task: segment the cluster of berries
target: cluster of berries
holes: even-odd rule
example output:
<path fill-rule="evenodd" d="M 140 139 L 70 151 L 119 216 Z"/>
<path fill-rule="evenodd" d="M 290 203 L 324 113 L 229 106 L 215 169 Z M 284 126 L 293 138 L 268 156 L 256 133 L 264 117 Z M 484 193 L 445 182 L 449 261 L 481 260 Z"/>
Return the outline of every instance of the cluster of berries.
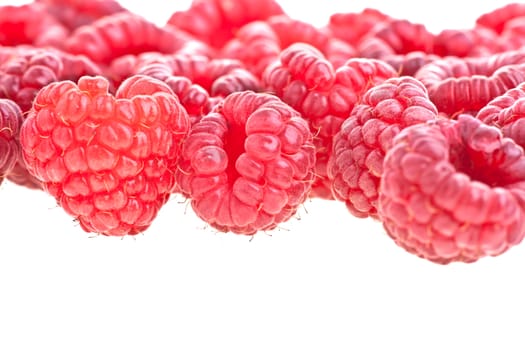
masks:
<path fill-rule="evenodd" d="M 511 4 L 481 15 L 471 29 L 429 32 L 424 25 L 390 16 L 375 9 L 333 14 L 322 28 L 290 17 L 275 0 L 260 0 L 254 7 L 251 0 L 194 0 L 188 9 L 175 12 L 162 27 L 124 8 L 116 0 L 39 0 L 22 6 L 0 5 L 0 178 L 31 189 L 45 191 L 88 232 L 111 236 L 133 235 L 146 231 L 170 196 L 177 193 L 188 199 L 197 216 L 219 231 L 249 235 L 273 229 L 292 217 L 306 199 L 342 201 L 353 216 L 381 221 L 389 237 L 407 251 L 436 263 L 473 262 L 484 256 L 496 256 L 521 242 L 525 235 L 525 55 L 525 4 Z"/>

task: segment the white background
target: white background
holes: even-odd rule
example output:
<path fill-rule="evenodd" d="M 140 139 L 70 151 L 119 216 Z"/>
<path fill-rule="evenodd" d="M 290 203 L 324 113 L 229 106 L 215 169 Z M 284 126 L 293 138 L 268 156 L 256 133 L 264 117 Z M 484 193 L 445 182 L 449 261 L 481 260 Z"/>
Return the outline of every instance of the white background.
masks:
<path fill-rule="evenodd" d="M 299 216 L 271 235 L 259 234 L 252 239 L 216 232 L 203 224 L 191 212 L 191 208 L 177 198 L 172 199 L 149 230 L 135 238 L 117 239 L 87 235 L 46 194 L 5 183 L 0 187 L 0 349 L 240 349 L 422 349 L 525 349 L 525 288 L 522 283 L 525 267 L 525 246 L 516 247 L 500 257 L 484 259 L 474 264 L 435 265 L 404 252 L 385 235 L 377 222 L 351 218 L 342 204 L 317 200 L 306 203 Z M 366 6 L 375 7 L 394 16 L 424 23 L 432 30 L 470 27 L 478 14 L 506 3 L 498 1 L 468 2 L 460 9 L 461 1 L 409 2 L 367 1 Z M 280 2 L 291 16 L 319 24 L 325 23 L 329 14 L 338 11 L 359 11 L 365 6 L 365 1 L 285 1 Z M 131 9 L 162 24 L 176 8 L 185 8 L 190 1 L 150 1 L 122 2 Z"/>

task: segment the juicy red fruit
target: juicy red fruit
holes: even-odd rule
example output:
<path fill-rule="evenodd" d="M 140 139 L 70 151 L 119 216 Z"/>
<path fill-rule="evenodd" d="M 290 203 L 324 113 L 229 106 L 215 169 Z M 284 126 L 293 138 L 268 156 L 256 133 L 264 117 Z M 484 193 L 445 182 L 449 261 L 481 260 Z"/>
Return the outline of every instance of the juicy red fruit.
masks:
<path fill-rule="evenodd" d="M 339 132 L 334 136 L 332 153 L 329 160 L 328 169 L 332 192 L 335 198 L 345 202 L 348 209 L 354 216 L 362 218 L 369 216 L 378 219 L 377 210 L 377 203 L 379 191 L 379 183 L 382 176 L 384 155 L 392 145 L 393 139 L 402 129 L 410 125 L 421 123 L 437 118 L 437 109 L 430 101 L 426 90 L 420 82 L 411 77 L 389 78 L 367 91 L 360 102 L 355 105 L 349 117 L 343 123 Z"/>
<path fill-rule="evenodd" d="M 272 95 L 247 91 L 230 94 L 211 111 L 194 125 L 184 145 L 177 178 L 180 192 L 190 198 L 192 206 L 198 216 L 218 230 L 250 235 L 263 230 L 271 230 L 294 215 L 299 207 L 307 197 L 311 188 L 315 158 L 312 136 L 306 123 L 297 112 Z"/>
<path fill-rule="evenodd" d="M 398 245 L 412 253 L 434 262 L 444 264 L 455 261 L 472 262 L 482 257 L 499 255 L 522 241 L 525 233 L 524 208 L 525 200 L 525 156 L 522 148 L 509 138 L 504 138 L 498 129 L 487 125 L 468 115 L 459 115 L 457 120 L 443 119 L 406 128 L 395 138 L 394 145 L 385 157 L 383 175 L 380 186 L 379 210 L 385 229 Z"/>
<path fill-rule="evenodd" d="M 25 162 L 30 173 L 42 182 L 45 190 L 55 197 L 59 205 L 77 220 L 85 231 L 117 236 L 138 234 L 148 228 L 174 188 L 174 172 L 177 164 L 181 142 L 188 132 L 189 126 L 188 116 L 167 85 L 152 78 L 141 76 L 135 76 L 123 82 L 114 96 L 108 93 L 109 83 L 104 77 L 82 77 L 77 84 L 70 81 L 52 83 L 40 90 L 36 98 L 35 103 L 22 127 L 20 139 Z"/>
<path fill-rule="evenodd" d="M 22 113 L 19 107 L 13 101 L 5 99 L 0 99 L 0 184 L 13 168 L 16 164 L 20 150 L 19 142 L 18 141 L 19 133 L 22 121 Z"/>

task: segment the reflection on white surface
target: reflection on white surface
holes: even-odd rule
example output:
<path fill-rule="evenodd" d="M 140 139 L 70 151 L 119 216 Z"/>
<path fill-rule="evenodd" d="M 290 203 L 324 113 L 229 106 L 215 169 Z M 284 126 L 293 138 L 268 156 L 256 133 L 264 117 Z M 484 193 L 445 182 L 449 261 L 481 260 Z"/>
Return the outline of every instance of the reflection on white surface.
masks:
<path fill-rule="evenodd" d="M 525 259 L 524 245 L 517 247 L 497 258 L 486 258 L 474 264 L 435 265 L 410 255 L 394 245 L 377 222 L 352 218 L 341 203 L 314 200 L 305 204 L 300 216 L 271 234 L 259 234 L 252 239 L 214 232 L 195 217 L 188 206 L 174 198 L 162 210 L 151 228 L 139 237 L 119 239 L 102 237 L 89 238 L 45 193 L 26 190 L 4 182 L 0 189 L 0 349 L 272 349 L 478 349 L 523 349 L 525 345 L 522 328 L 525 311 L 525 290 L 521 281 Z M 281 1 L 286 10 L 295 17 L 318 22 L 333 12 L 359 10 L 365 5 L 378 8 L 394 16 L 407 18 L 437 27 L 469 27 L 477 14 L 504 3 L 496 1 L 476 2 L 476 10 L 452 1 L 418 2 L 355 1 L 342 10 L 340 1 L 300 3 L 293 1 Z M 122 2 L 128 7 L 150 18 L 165 16 L 178 6 L 185 7 L 189 1 L 151 1 Z"/>

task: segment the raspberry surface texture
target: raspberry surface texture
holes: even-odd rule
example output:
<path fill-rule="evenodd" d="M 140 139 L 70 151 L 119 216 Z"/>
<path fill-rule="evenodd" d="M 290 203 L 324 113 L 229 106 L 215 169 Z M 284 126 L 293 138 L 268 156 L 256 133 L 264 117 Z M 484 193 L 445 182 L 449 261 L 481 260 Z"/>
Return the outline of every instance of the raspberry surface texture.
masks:
<path fill-rule="evenodd" d="M 12 170 L 15 166 L 19 156 L 20 151 L 19 140 L 18 142 L 20 129 L 22 122 L 22 113 L 19 107 L 13 101 L 6 99 L 0 99 L 0 183 L 2 183 L 4 179 Z"/>
<path fill-rule="evenodd" d="M 332 192 L 335 198 L 345 202 L 348 209 L 354 216 L 363 218 L 368 216 L 378 219 L 377 210 L 377 203 L 379 192 L 379 184 L 383 171 L 383 161 L 386 153 L 391 147 L 395 136 L 405 127 L 435 119 L 437 118 L 437 109 L 430 101 L 426 90 L 420 82 L 411 77 L 391 78 L 369 89 L 355 106 L 352 111 L 349 118 L 344 121 L 339 132 L 334 136 L 333 149 L 328 166 L 328 173 L 332 186 Z"/>
<path fill-rule="evenodd" d="M 0 6 L 0 45 L 9 46 L 28 44 L 38 46 L 46 46 L 61 47 L 69 34 L 69 30 L 46 11 L 46 7 L 38 3 L 31 3 L 19 6 L 10 5 Z"/>
<path fill-rule="evenodd" d="M 216 48 L 221 48 L 228 40 L 232 39 L 236 31 L 244 25 L 257 20 L 263 20 L 275 15 L 283 14 L 284 12 L 278 3 L 273 0 L 260 0 L 255 7 L 252 0 L 238 0 L 234 2 L 227 0 L 193 0 L 189 9 L 173 13 L 167 23 L 191 34 L 198 39 Z"/>
<path fill-rule="evenodd" d="M 178 191 L 188 197 L 196 214 L 211 226 L 221 231 L 250 235 L 254 234 L 258 231 L 270 230 L 292 217 L 300 206 L 306 199 L 311 188 L 315 155 L 312 137 L 307 124 L 300 114 L 272 95 L 247 91 L 230 94 L 207 115 L 194 124 L 183 147 L 181 160 L 177 174 Z"/>
<path fill-rule="evenodd" d="M 71 33 L 65 43 L 65 50 L 71 53 L 84 55 L 97 63 L 108 64 L 115 58 L 128 54 L 138 54 L 150 51 L 157 51 L 161 53 L 174 53 L 185 48 L 185 45 L 191 45 L 195 40 L 186 33 L 171 27 L 160 27 L 140 16 L 129 12 L 119 12 L 109 16 L 102 17 L 88 26 L 81 26 Z"/>
<path fill-rule="evenodd" d="M 435 104 L 440 112 L 452 115 L 459 113 L 466 113 L 475 114 L 483 107 L 494 98 L 503 94 L 508 90 L 515 87 L 525 80 L 525 51 L 517 50 L 488 56 L 478 57 L 459 58 L 453 56 L 434 61 L 420 68 L 415 76 L 419 80 L 425 85 L 428 90 L 430 98 Z"/>
<path fill-rule="evenodd" d="M 88 25 L 97 20 L 105 16 L 111 15 L 120 12 L 127 11 L 118 1 L 112 0 L 93 0 L 89 1 L 81 0 L 36 0 L 36 2 L 44 4 L 47 11 L 56 19 L 70 30 L 73 30 L 84 25 Z"/>
<path fill-rule="evenodd" d="M 138 234 L 150 226 L 162 205 L 166 202 L 174 186 L 174 174 L 180 152 L 180 146 L 189 129 L 188 116 L 167 85 L 153 78 L 137 75 L 123 82 L 114 96 L 108 93 L 109 83 L 104 77 L 82 77 L 77 84 L 69 81 L 51 83 L 38 92 L 35 103 L 22 127 L 20 138 L 25 162 L 30 173 L 42 183 L 45 190 L 54 196 L 60 206 L 78 221 L 84 231 L 117 236 Z"/>
<path fill-rule="evenodd" d="M 310 45 L 299 43 L 290 46 L 281 53 L 280 60 L 269 66 L 265 71 L 263 77 L 263 86 L 278 96 L 285 102 L 301 113 L 303 117 L 308 121 L 313 134 L 316 148 L 316 178 L 311 196 L 327 199 L 332 199 L 331 184 L 327 174 L 327 164 L 332 148 L 332 138 L 338 132 L 343 121 L 348 117 L 354 106 L 368 89 L 380 82 L 397 75 L 396 71 L 388 64 L 380 60 L 355 58 L 349 60 L 336 70 L 320 51 Z"/>
<path fill-rule="evenodd" d="M 395 139 L 393 147 L 386 154 L 380 186 L 379 212 L 388 235 L 400 246 L 409 252 L 434 262 L 444 264 L 456 261 L 473 262 L 485 256 L 497 256 L 522 241 L 524 234 L 525 157 L 522 149 L 512 139 L 503 137 L 499 129 L 487 125 L 469 115 L 461 114 L 456 120 L 442 119 L 408 127 L 401 131 Z"/>

